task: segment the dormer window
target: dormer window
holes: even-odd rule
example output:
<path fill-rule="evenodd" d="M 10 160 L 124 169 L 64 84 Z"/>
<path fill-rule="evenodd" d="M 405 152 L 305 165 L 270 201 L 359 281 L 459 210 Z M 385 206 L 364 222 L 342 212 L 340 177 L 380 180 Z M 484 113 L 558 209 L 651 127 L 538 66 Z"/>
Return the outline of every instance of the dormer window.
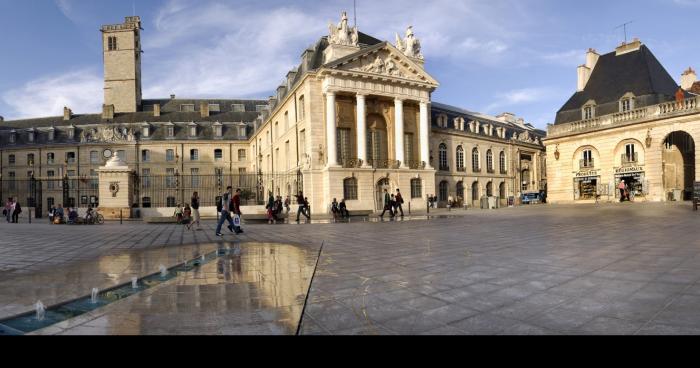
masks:
<path fill-rule="evenodd" d="M 189 129 L 189 137 L 192 138 L 198 137 L 197 136 L 197 125 L 193 123 L 192 123 L 188 125 Z"/>
<path fill-rule="evenodd" d="M 214 124 L 213 128 L 214 132 L 214 136 L 217 138 L 222 138 L 223 136 L 223 128 L 222 124 L 217 122 L 217 123 Z"/>
<path fill-rule="evenodd" d="M 596 114 L 596 105 L 595 101 L 591 100 L 590 99 L 582 108 L 582 120 L 589 120 L 595 118 Z"/>
<path fill-rule="evenodd" d="M 28 130 L 28 132 L 27 139 L 29 143 L 34 143 L 35 139 L 35 132 L 32 128 L 31 130 Z"/>
<path fill-rule="evenodd" d="M 209 111 L 212 112 L 219 112 L 221 111 L 220 106 L 220 104 L 209 104 Z"/>
<path fill-rule="evenodd" d="M 168 123 L 167 125 L 166 123 L 166 138 L 171 139 L 173 139 L 175 136 L 175 127 L 172 123 Z"/>
<path fill-rule="evenodd" d="M 75 136 L 75 127 L 71 126 L 70 126 L 67 131 L 68 138 L 69 140 L 73 140 Z"/>
<path fill-rule="evenodd" d="M 146 124 L 142 126 L 142 137 L 145 138 L 149 138 L 150 136 L 150 125 Z"/>
<path fill-rule="evenodd" d="M 464 131 L 464 119 L 460 117 L 454 120 L 454 125 L 456 130 Z"/>
<path fill-rule="evenodd" d="M 620 100 L 620 105 L 619 111 L 622 112 L 627 112 L 632 110 L 636 107 L 634 106 L 635 96 L 631 93 L 626 93 Z"/>
<path fill-rule="evenodd" d="M 180 111 L 183 112 L 194 112 L 195 110 L 195 105 L 193 104 L 181 104 L 180 107 Z"/>
<path fill-rule="evenodd" d="M 447 128 L 448 122 L 448 118 L 446 115 L 442 114 L 437 117 L 437 123 L 438 127 L 443 128 Z"/>
<path fill-rule="evenodd" d="M 9 134 L 9 143 L 12 144 L 16 143 L 16 131 L 12 130 Z"/>
<path fill-rule="evenodd" d="M 54 141 L 55 137 L 55 130 L 53 127 L 48 130 L 48 141 L 50 142 Z"/>

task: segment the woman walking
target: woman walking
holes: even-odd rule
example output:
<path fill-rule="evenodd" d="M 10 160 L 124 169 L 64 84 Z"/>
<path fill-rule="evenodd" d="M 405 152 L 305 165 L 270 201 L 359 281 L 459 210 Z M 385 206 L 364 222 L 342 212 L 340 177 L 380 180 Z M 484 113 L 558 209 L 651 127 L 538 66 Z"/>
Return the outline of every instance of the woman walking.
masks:
<path fill-rule="evenodd" d="M 192 221 L 192 226 L 196 223 L 198 232 L 200 229 L 201 231 L 200 222 L 199 203 L 199 199 L 198 192 L 194 192 L 192 196 L 190 205 L 192 213 L 193 218 Z"/>

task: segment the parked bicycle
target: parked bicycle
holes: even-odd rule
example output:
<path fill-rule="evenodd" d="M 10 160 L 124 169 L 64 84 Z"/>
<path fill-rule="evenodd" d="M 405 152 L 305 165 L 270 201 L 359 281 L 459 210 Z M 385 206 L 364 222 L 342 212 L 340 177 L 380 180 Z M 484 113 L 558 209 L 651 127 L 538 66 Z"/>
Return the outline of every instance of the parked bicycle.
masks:
<path fill-rule="evenodd" d="M 96 211 L 95 210 L 94 215 L 89 215 L 86 219 L 84 223 L 89 225 L 93 225 L 97 224 L 101 225 L 104 224 L 104 219 L 103 215 L 102 215 Z"/>

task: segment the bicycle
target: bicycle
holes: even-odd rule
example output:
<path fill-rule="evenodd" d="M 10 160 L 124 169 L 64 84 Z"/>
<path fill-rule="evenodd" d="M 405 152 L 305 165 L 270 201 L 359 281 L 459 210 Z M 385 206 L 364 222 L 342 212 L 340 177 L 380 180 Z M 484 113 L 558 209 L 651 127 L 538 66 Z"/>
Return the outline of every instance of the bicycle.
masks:
<path fill-rule="evenodd" d="M 100 213 L 95 212 L 95 214 L 89 217 L 85 222 L 85 224 L 92 225 L 98 224 L 100 225 L 104 224 L 104 219 L 103 215 L 99 214 Z"/>

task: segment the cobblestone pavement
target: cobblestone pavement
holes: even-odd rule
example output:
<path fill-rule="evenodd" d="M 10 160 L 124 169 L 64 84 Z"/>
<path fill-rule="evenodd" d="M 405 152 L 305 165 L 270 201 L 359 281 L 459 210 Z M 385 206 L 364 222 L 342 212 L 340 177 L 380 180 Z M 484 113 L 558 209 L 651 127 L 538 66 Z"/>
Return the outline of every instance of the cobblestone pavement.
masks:
<path fill-rule="evenodd" d="M 324 247 L 308 297 L 301 328 L 301 334 L 700 334 L 700 239 L 696 231 L 700 217 L 687 205 L 647 204 L 524 207 L 491 211 L 469 211 L 456 218 L 398 222 L 303 225 L 247 225 L 244 236 L 227 235 L 224 240 L 248 243 L 280 243 L 303 247 L 310 255 Z M 213 233 L 214 224 L 208 221 L 201 232 L 188 231 L 177 225 L 108 224 L 101 227 L 0 224 L 0 308 L 0 316 L 7 316 L 23 305 L 27 311 L 37 296 L 53 292 L 49 290 L 27 293 L 10 305 L 2 300 L 17 282 L 29 285 L 47 275 L 61 275 L 105 256 L 219 242 Z M 114 304 L 136 302 L 125 300 Z"/>

